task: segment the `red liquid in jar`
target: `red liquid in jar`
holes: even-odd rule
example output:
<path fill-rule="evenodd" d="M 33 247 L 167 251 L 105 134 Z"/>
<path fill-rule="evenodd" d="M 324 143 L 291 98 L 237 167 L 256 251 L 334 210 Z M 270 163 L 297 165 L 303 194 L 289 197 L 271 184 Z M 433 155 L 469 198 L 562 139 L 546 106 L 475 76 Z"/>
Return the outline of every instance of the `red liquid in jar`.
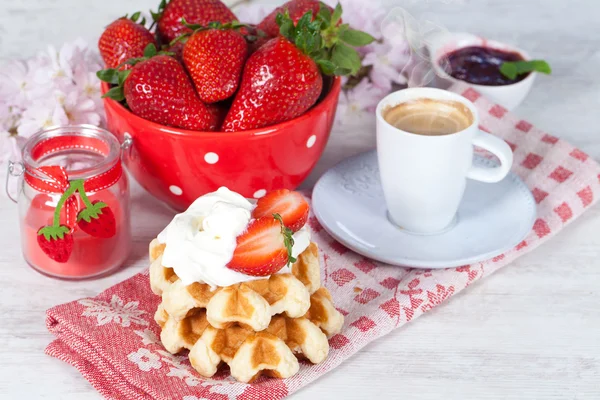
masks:
<path fill-rule="evenodd" d="M 523 61 L 524 59 L 519 53 L 506 51 L 487 47 L 471 46 L 458 49 L 447 54 L 439 61 L 440 66 L 445 69 L 448 74 L 456 79 L 465 81 L 474 84 L 489 86 L 497 86 L 513 84 L 526 78 L 530 74 L 523 74 L 519 75 L 514 79 L 509 79 L 500 72 L 500 66 L 505 62 Z"/>

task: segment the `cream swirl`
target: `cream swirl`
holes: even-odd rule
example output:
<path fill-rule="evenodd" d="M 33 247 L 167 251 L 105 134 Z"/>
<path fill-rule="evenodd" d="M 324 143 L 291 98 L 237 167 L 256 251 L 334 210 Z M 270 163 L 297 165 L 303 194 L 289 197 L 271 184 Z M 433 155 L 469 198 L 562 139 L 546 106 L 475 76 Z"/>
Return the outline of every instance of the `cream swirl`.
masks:
<path fill-rule="evenodd" d="M 159 242 L 166 244 L 161 264 L 172 269 L 186 286 L 195 282 L 206 283 L 212 286 L 229 286 L 241 282 L 265 278 L 247 275 L 225 267 L 232 258 L 236 245 L 236 237 L 243 233 L 251 220 L 251 215 L 254 205 L 242 196 L 222 186 L 217 191 L 200 197 L 184 212 L 175 216 L 171 222 L 158 236 Z M 306 226 L 294 234 L 294 245 L 292 249 L 292 256 L 296 257 L 306 249 L 310 243 L 310 234 Z M 280 272 L 289 272 L 289 268 L 283 268 Z"/>

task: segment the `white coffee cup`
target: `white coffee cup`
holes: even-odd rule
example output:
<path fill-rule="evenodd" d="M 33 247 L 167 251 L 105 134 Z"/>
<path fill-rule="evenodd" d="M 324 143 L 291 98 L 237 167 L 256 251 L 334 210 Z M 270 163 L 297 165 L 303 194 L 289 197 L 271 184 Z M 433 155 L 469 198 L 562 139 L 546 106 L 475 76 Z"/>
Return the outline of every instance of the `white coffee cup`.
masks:
<path fill-rule="evenodd" d="M 378 164 L 389 218 L 399 227 L 413 233 L 426 234 L 440 233 L 452 226 L 466 186 L 466 178 L 486 182 L 499 182 L 509 173 L 513 160 L 513 155 L 510 148 L 503 140 L 479 130 L 479 116 L 474 104 L 460 95 L 444 90 L 432 88 L 410 88 L 391 93 L 380 101 L 376 110 Z M 458 102 L 465 106 L 472 115 L 471 124 L 464 129 L 455 133 L 440 135 L 429 135 L 417 134 L 401 130 L 384 120 L 384 112 L 393 106 L 420 99 L 426 99 Z M 498 157 L 500 161 L 500 166 L 487 168 L 473 165 L 473 146 L 484 148 Z"/>

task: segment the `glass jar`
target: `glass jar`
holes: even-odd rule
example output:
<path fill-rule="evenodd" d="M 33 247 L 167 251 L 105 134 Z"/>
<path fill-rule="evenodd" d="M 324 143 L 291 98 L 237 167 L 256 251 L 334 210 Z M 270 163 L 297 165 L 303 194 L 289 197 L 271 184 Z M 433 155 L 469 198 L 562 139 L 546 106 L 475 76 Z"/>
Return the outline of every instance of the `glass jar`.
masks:
<path fill-rule="evenodd" d="M 50 276 L 67 279 L 82 279 L 103 275 L 120 267 L 126 260 L 130 252 L 131 242 L 129 184 L 121 165 L 121 145 L 109 131 L 93 126 L 80 125 L 55 128 L 39 132 L 28 140 L 22 151 L 22 163 L 9 163 L 10 176 L 20 176 L 18 202 L 22 249 L 25 260 L 36 270 Z"/>

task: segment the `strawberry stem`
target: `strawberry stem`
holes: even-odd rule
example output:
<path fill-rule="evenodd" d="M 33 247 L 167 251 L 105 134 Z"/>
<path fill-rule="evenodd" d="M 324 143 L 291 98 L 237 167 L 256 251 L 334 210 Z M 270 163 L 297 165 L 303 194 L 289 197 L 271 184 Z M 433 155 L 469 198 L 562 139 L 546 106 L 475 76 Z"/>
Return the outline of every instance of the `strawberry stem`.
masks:
<path fill-rule="evenodd" d="M 91 202 L 87 196 L 85 192 L 84 185 L 84 180 L 82 179 L 78 179 L 80 180 L 75 180 L 71 182 L 71 186 L 75 186 L 76 190 L 77 191 L 78 191 L 83 202 L 86 208 L 91 207 L 89 208 L 93 207 L 92 203 Z"/>
<path fill-rule="evenodd" d="M 296 263 L 296 259 L 292 255 L 292 249 L 294 244 L 293 233 L 289 228 L 284 225 L 283 220 L 280 214 L 276 213 L 272 215 L 276 220 L 280 222 L 281 226 L 281 231 L 284 237 L 284 244 L 286 248 L 288 256 L 288 260 L 287 264 L 288 266 L 292 263 Z"/>
<path fill-rule="evenodd" d="M 71 196 L 77 191 L 77 187 L 74 183 L 78 181 L 74 181 L 70 183 L 70 184 L 68 189 L 64 192 L 56 205 L 53 217 L 53 221 L 52 226 L 58 228 L 60 225 L 60 214 L 63 206 L 67 199 Z"/>

